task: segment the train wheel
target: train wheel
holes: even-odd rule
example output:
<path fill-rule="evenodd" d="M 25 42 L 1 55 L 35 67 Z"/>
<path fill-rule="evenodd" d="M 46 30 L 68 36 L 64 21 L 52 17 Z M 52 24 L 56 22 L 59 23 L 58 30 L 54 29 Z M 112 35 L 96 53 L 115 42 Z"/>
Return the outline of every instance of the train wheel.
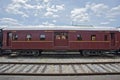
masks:
<path fill-rule="evenodd" d="M 39 50 L 39 55 L 41 55 L 42 51 L 43 50 Z"/>
<path fill-rule="evenodd" d="M 79 51 L 82 57 L 83 55 L 84 57 L 83 52 L 82 50 Z"/>
<path fill-rule="evenodd" d="M 0 49 L 0 55 L 2 55 L 2 51 Z"/>
<path fill-rule="evenodd" d="M 40 55 L 39 51 L 33 51 L 33 55 L 35 56 L 39 56 Z"/>
<path fill-rule="evenodd" d="M 90 51 L 86 51 L 86 50 L 82 52 L 82 56 L 86 56 L 84 57 L 90 56 Z"/>

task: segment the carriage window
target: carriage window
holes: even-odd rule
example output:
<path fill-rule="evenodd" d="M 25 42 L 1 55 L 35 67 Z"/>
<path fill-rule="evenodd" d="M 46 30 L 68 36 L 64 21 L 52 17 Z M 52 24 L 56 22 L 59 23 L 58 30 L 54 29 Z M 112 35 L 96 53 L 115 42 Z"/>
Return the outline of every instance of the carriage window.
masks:
<path fill-rule="evenodd" d="M 61 33 L 56 33 L 55 38 L 58 39 L 64 39 L 64 40 L 68 38 L 68 37 L 67 33 L 63 32 L 59 32 Z"/>
<path fill-rule="evenodd" d="M 67 39 L 67 33 L 61 33 L 61 39 Z"/>
<path fill-rule="evenodd" d="M 18 40 L 18 35 L 16 34 L 13 35 L 13 40 Z"/>
<path fill-rule="evenodd" d="M 92 41 L 96 40 L 96 35 L 91 35 L 91 39 Z"/>
<path fill-rule="evenodd" d="M 10 32 L 6 33 L 8 34 L 9 38 L 12 38 L 12 33 Z"/>
<path fill-rule="evenodd" d="M 29 34 L 26 36 L 27 40 L 31 40 L 32 37 L 31 34 Z"/>
<path fill-rule="evenodd" d="M 59 34 L 56 34 L 56 39 L 61 39 L 61 38 Z"/>
<path fill-rule="evenodd" d="M 41 34 L 40 36 L 40 40 L 45 40 L 45 35 Z"/>
<path fill-rule="evenodd" d="M 104 40 L 107 41 L 108 40 L 108 36 L 106 35 L 104 35 Z"/>
<path fill-rule="evenodd" d="M 77 35 L 77 40 L 82 40 L 82 36 L 81 35 Z"/>

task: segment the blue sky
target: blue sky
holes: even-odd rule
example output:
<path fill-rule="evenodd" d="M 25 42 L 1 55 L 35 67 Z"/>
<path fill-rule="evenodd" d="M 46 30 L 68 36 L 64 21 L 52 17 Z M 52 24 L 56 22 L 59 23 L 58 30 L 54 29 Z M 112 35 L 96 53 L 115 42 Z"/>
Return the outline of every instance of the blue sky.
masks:
<path fill-rule="evenodd" d="M 61 25 L 59 26 L 68 25 L 84 25 L 103 26 L 108 26 L 119 27 L 120 25 L 120 0 L 0 0 L 0 25 L 14 26 L 22 26 L 33 25 L 31 26 L 38 25 Z"/>

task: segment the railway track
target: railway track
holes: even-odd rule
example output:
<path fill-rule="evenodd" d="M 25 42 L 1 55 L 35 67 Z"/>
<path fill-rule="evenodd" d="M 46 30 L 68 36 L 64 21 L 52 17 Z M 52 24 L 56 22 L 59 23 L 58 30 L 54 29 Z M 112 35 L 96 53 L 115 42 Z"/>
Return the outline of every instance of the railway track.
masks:
<path fill-rule="evenodd" d="M 90 62 L 86 63 L 88 62 L 80 63 L 26 63 L 20 62 L 22 63 L 14 62 L 0 62 L 0 75 L 25 75 L 30 76 L 28 75 L 41 76 L 65 76 L 69 75 L 67 76 L 84 75 L 117 75 L 115 74 L 119 75 L 120 73 L 120 62 Z"/>

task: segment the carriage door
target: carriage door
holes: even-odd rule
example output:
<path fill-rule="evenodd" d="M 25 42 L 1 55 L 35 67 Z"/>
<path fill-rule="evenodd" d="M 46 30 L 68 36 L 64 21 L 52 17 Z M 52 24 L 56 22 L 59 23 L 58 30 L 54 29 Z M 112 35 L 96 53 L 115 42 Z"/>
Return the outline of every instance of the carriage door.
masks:
<path fill-rule="evenodd" d="M 55 32 L 54 35 L 54 42 L 55 40 L 54 45 L 57 46 L 68 46 L 68 32 Z"/>
<path fill-rule="evenodd" d="M 115 38 L 115 33 L 110 33 L 111 35 L 111 46 L 115 46 L 115 41 L 116 43 Z"/>
<path fill-rule="evenodd" d="M 12 34 L 13 33 L 9 32 L 7 34 L 7 46 L 11 46 L 12 38 Z"/>

